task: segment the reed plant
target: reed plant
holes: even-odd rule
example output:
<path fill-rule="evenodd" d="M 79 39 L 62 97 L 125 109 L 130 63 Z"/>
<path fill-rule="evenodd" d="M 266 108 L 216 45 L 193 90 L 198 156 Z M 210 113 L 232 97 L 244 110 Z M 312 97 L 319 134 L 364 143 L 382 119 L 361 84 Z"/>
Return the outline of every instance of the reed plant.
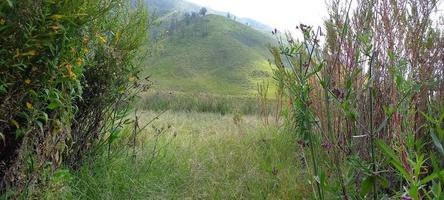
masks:
<path fill-rule="evenodd" d="M 317 190 L 315 199 L 336 198 L 347 199 L 364 198 L 379 199 L 385 197 L 424 199 L 438 199 L 442 197 L 439 187 L 442 183 L 440 177 L 444 166 L 435 159 L 441 158 L 440 150 L 443 142 L 435 133 L 438 121 L 439 105 L 442 105 L 443 71 L 443 51 L 439 50 L 444 45 L 442 27 L 436 26 L 431 16 L 436 10 L 437 1 L 388 1 L 365 0 L 357 2 L 345 1 L 329 1 L 330 18 L 326 20 L 324 29 L 318 29 L 305 25 L 298 26 L 303 40 L 296 40 L 289 34 L 282 35 L 275 31 L 280 45 L 271 49 L 274 58 L 276 79 L 284 81 L 284 89 L 291 105 L 286 124 L 301 138 L 305 138 L 301 146 L 316 156 L 311 161 L 314 178 L 313 184 Z M 323 149 L 313 153 L 313 146 L 317 149 Z M 325 41 L 322 46 L 319 41 Z"/>

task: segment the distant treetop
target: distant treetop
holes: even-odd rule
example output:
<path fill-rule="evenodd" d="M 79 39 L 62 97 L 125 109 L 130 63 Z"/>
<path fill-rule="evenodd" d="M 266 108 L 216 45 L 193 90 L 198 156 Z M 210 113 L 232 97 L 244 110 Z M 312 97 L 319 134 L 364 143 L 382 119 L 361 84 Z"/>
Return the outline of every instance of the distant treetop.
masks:
<path fill-rule="evenodd" d="M 204 7 L 202 7 L 199 12 L 200 15 L 205 16 L 207 12 L 207 9 Z"/>

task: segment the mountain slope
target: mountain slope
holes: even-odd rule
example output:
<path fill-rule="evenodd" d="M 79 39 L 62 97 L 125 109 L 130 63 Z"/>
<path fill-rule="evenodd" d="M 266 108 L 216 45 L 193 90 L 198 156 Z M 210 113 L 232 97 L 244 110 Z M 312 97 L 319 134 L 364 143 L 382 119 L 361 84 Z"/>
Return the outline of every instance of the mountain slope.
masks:
<path fill-rule="evenodd" d="M 253 28 L 264 33 L 271 34 L 271 33 L 273 29 L 269 26 L 255 20 L 250 18 L 241 18 L 237 20 L 244 24 L 247 24 Z"/>
<path fill-rule="evenodd" d="M 197 4 L 184 0 L 144 0 L 150 11 L 152 13 L 158 17 L 162 18 L 173 13 L 183 14 L 187 12 L 189 13 L 194 12 L 199 12 L 199 9 L 203 7 Z M 243 18 L 237 17 L 237 21 L 238 21 L 251 27 L 257 30 L 269 34 L 272 30 L 272 28 L 262 23 L 250 18 Z M 205 8 L 208 10 L 208 14 L 214 14 L 222 16 L 226 16 L 227 12 L 218 11 L 211 8 Z M 233 18 L 235 16 L 231 14 Z"/>
<path fill-rule="evenodd" d="M 160 17 L 174 11 L 179 12 L 188 12 L 195 11 L 197 12 L 199 8 L 201 7 L 196 4 L 188 2 L 181 0 L 145 0 L 145 4 L 148 5 L 148 9 L 152 12 Z"/>
<path fill-rule="evenodd" d="M 267 48 L 267 44 L 274 42 L 272 38 L 252 28 L 222 16 L 214 15 L 208 15 L 203 17 L 202 16 L 189 20 L 182 20 L 174 23 L 160 53 L 147 59 L 147 67 L 146 72 L 151 75 L 159 89 L 164 90 L 237 95 L 252 94 L 255 92 L 257 82 L 271 77 L 271 69 L 268 62 L 269 54 Z"/>

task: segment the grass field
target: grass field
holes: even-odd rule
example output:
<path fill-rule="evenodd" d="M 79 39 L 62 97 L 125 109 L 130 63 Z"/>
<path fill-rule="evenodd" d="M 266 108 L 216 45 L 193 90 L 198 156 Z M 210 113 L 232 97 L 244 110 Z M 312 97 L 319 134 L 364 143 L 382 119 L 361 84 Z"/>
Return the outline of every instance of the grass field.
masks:
<path fill-rule="evenodd" d="M 242 96 L 220 95 L 202 93 L 194 94 L 175 92 L 151 91 L 141 96 L 143 97 L 136 107 L 145 110 L 161 111 L 165 110 L 182 111 L 187 111 L 206 112 L 224 114 L 237 114 L 246 115 L 259 114 L 260 110 L 257 97 L 253 96 Z M 267 105 L 269 113 L 271 113 L 273 102 L 270 98 Z"/>
<path fill-rule="evenodd" d="M 284 134 L 275 127 L 264 127 L 256 116 L 243 116 L 241 120 L 234 120 L 233 115 L 226 115 L 190 112 L 167 112 L 156 121 L 139 137 L 139 143 L 137 147 L 137 157 L 133 159 L 131 148 L 122 148 L 128 142 L 123 138 L 116 144 L 109 158 L 105 155 L 94 158 L 92 163 L 85 165 L 78 173 L 74 175 L 70 185 L 71 195 L 79 199 L 266 199 L 298 199 L 309 196 L 312 190 L 306 179 L 307 174 L 301 162 L 302 159 L 290 134 Z M 142 114 L 141 121 L 148 121 L 156 117 L 157 113 L 149 111 Z"/>

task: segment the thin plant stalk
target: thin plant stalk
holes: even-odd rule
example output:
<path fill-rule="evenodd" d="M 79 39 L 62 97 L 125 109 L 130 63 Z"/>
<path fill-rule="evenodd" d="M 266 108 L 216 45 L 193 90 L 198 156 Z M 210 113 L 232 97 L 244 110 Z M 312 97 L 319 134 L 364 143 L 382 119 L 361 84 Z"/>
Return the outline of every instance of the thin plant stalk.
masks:
<path fill-rule="evenodd" d="M 370 108 L 369 117 L 369 123 L 370 139 L 371 151 L 372 167 L 373 177 L 376 173 L 376 164 L 375 151 L 374 142 L 373 113 L 373 87 L 373 79 L 372 75 L 374 56 L 375 58 L 375 53 L 374 51 L 371 57 L 369 68 L 369 83 L 368 92 L 369 98 L 369 110 Z M 376 181 L 373 181 L 373 200 L 377 200 L 377 190 Z"/>

